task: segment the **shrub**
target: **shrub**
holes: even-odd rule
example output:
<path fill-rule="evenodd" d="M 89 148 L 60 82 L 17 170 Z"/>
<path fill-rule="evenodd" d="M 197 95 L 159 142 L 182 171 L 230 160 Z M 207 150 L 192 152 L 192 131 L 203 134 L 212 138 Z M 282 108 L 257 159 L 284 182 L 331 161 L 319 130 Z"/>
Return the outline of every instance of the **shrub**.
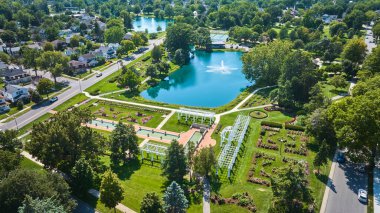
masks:
<path fill-rule="evenodd" d="M 273 127 L 282 128 L 282 124 L 280 123 L 273 122 L 267 121 L 262 121 L 261 124 L 263 126 L 268 126 Z"/>
<path fill-rule="evenodd" d="M 113 83 L 117 81 L 118 80 L 118 76 L 116 76 L 108 80 L 109 83 Z"/>
<path fill-rule="evenodd" d="M 98 89 L 89 93 L 91 94 L 89 95 L 96 96 L 100 94 L 100 90 Z"/>
<path fill-rule="evenodd" d="M 19 100 L 17 103 L 17 108 L 18 110 L 22 110 L 24 108 L 24 104 L 22 100 Z"/>
<path fill-rule="evenodd" d="M 305 131 L 305 128 L 301 126 L 293 125 L 289 124 L 285 124 L 285 129 L 294 130 L 301 131 Z"/>
<path fill-rule="evenodd" d="M 151 58 L 151 56 L 147 56 L 141 60 L 143 61 L 144 62 L 145 62 Z"/>

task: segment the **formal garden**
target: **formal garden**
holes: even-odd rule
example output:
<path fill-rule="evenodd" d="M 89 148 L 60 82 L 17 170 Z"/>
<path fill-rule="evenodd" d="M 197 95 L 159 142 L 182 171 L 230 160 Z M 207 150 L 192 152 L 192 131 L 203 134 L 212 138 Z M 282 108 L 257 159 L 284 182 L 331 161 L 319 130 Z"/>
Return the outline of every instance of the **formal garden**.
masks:
<path fill-rule="evenodd" d="M 247 101 L 240 107 L 243 108 L 248 108 L 253 107 L 270 104 L 271 102 L 271 101 L 269 97 L 270 92 L 274 89 L 272 88 L 269 88 L 261 90 L 256 93 Z"/>

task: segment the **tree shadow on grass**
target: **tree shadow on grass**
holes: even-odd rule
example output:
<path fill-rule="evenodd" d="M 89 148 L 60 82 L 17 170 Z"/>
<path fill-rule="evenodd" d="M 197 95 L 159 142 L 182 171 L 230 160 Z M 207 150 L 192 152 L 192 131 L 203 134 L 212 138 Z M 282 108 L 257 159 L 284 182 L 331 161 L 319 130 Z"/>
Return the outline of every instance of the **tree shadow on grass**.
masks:
<path fill-rule="evenodd" d="M 135 171 L 139 170 L 141 168 L 141 164 L 139 160 L 137 159 L 128 159 L 126 163 L 121 165 L 115 166 L 111 166 L 112 171 L 117 174 L 118 178 L 121 180 L 123 180 L 130 179 L 131 175 L 133 175 Z"/>

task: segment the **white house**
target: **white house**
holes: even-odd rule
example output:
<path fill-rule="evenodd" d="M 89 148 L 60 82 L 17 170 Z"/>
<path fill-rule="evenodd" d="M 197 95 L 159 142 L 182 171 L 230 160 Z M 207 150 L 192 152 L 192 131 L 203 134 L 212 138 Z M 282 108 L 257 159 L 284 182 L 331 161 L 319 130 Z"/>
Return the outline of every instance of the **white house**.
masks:
<path fill-rule="evenodd" d="M 30 74 L 26 73 L 22 68 L 16 65 L 10 65 L 4 70 L 3 75 L 5 78 L 5 82 L 7 82 L 9 84 L 13 84 L 26 83 L 31 81 L 31 77 Z"/>
<path fill-rule="evenodd" d="M 91 61 L 95 60 L 96 58 L 97 57 L 93 54 L 90 53 L 86 54 L 79 56 L 78 61 L 89 63 Z"/>
<path fill-rule="evenodd" d="M 24 98 L 29 98 L 30 95 L 28 89 L 17 85 L 9 84 L 5 87 L 3 93 L 5 100 L 9 101 L 14 103 L 15 102 Z"/>
<path fill-rule="evenodd" d="M 65 50 L 65 54 L 66 56 L 70 56 L 74 54 L 78 54 L 79 52 L 78 48 L 74 48 L 76 47 L 72 48 L 68 48 Z"/>

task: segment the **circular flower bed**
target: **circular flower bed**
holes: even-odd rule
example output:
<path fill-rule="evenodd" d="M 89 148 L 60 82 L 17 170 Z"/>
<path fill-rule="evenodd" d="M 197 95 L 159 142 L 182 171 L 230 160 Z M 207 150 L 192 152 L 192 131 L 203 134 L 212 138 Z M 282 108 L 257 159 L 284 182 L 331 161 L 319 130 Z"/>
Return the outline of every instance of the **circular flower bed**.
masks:
<path fill-rule="evenodd" d="M 254 110 L 250 112 L 249 115 L 253 118 L 259 119 L 263 119 L 269 116 L 268 115 L 266 112 L 258 110 Z"/>

